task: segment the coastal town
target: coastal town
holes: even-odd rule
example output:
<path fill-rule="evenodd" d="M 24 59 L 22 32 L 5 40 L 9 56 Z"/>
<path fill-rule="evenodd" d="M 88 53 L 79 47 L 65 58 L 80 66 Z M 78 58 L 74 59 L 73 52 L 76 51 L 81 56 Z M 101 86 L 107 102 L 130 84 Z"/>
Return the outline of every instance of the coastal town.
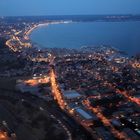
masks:
<path fill-rule="evenodd" d="M 3 112 L 11 117 L 4 120 L 0 114 L 0 139 L 11 140 L 19 139 L 20 140 L 30 139 L 39 140 L 37 139 L 46 140 L 44 136 L 48 136 L 48 139 L 53 139 L 60 140 L 64 139 L 73 140 L 127 140 L 140 140 L 140 54 L 131 57 L 113 47 L 105 45 L 97 46 L 86 46 L 79 49 L 67 49 L 49 48 L 41 49 L 37 47 L 37 44 L 32 43 L 30 39 L 30 35 L 33 30 L 42 26 L 47 26 L 50 24 L 66 24 L 72 22 L 71 20 L 55 20 L 53 21 L 44 19 L 42 20 L 16 18 L 16 20 L 13 19 L 1 18 L 0 25 L 0 56 L 1 60 L 0 65 L 0 107 Z M 22 139 L 18 136 L 22 134 Z M 6 105 L 6 109 L 2 108 Z"/>

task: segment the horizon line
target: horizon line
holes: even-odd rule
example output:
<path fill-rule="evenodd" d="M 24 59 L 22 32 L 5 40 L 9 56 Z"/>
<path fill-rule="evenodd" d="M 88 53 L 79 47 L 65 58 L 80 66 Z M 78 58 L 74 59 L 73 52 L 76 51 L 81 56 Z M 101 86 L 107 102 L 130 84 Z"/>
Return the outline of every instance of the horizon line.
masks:
<path fill-rule="evenodd" d="M 73 14 L 69 15 L 71 14 L 67 15 L 16 15 L 18 16 L 14 15 L 8 15 L 10 16 L 6 15 L 8 16 L 3 16 L 1 15 L 0 17 L 43 17 L 47 16 L 45 17 L 50 16 L 140 16 L 140 12 L 139 14 L 76 14 L 78 15 Z"/>

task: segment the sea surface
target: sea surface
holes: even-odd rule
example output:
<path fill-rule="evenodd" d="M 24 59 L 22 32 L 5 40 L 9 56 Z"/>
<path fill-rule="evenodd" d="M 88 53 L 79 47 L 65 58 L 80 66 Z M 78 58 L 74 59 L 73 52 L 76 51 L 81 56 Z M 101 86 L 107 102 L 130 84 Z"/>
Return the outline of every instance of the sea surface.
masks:
<path fill-rule="evenodd" d="M 33 43 L 37 43 L 40 48 L 79 48 L 82 46 L 93 46 L 108 45 L 116 48 L 122 51 L 126 52 L 130 55 L 134 55 L 140 53 L 140 21 L 126 21 L 124 22 L 81 22 L 65 24 L 51 24 L 48 26 L 43 26 L 36 29 L 32 32 L 30 36 Z"/>

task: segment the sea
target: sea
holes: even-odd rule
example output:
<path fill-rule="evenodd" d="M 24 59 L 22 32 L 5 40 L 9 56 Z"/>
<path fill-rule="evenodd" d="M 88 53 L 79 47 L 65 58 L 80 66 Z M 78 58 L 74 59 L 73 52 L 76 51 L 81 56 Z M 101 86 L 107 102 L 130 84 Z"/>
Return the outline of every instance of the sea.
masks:
<path fill-rule="evenodd" d="M 116 48 L 121 51 L 125 51 L 128 55 L 132 55 L 139 54 L 140 52 L 140 21 L 125 21 L 113 22 L 97 21 L 93 21 L 91 22 L 74 22 L 66 24 L 62 23 L 58 24 L 50 24 L 47 26 L 43 26 L 36 29 L 31 33 L 30 37 L 32 42 L 36 44 L 41 48 L 68 48 L 72 49 L 74 48 L 78 49 L 82 47 L 83 46 L 96 46 L 107 45 Z"/>

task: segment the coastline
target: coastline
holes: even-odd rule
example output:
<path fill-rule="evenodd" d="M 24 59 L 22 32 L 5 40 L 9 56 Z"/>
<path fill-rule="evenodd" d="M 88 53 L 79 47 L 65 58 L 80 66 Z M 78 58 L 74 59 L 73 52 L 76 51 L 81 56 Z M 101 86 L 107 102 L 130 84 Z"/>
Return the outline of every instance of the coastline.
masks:
<path fill-rule="evenodd" d="M 56 21 L 52 22 L 48 23 L 50 22 L 48 22 L 36 24 L 30 29 L 25 33 L 25 38 L 26 36 L 29 40 L 30 38 L 30 36 L 32 32 L 36 29 L 44 26 L 48 26 L 52 24 L 66 24 L 73 23 L 73 21 Z"/>
<path fill-rule="evenodd" d="M 43 48 L 39 46 L 41 46 L 42 45 L 33 41 L 31 35 L 33 31 L 41 27 L 46 26 L 48 29 L 47 25 L 48 26 L 52 24 L 67 24 L 74 23 L 78 23 L 80 22 L 67 21 L 63 20 L 65 21 L 49 21 L 31 24 L 22 30 L 22 38 L 18 37 L 18 34 L 15 34 L 14 36 L 14 33 L 12 37 L 7 40 L 6 45 L 10 48 L 15 52 L 17 51 L 21 52 L 22 51 L 21 49 L 23 48 L 34 47 L 36 47 L 34 48 L 39 47 L 39 49 Z M 117 48 L 117 50 L 121 52 L 125 52 L 125 56 L 126 55 L 126 51 L 122 49 L 116 47 L 115 45 L 111 45 L 111 44 L 104 43 L 104 45 L 108 45 L 116 49 Z M 15 40 L 21 44 L 22 48 L 21 47 L 17 48 L 16 47 L 13 42 Z M 51 49 L 55 49 L 49 45 L 48 47 L 45 48 Z M 100 45 L 94 45 L 97 46 L 102 46 L 102 44 L 98 44 Z M 87 47 L 89 46 L 93 46 L 89 44 L 90 45 L 86 45 Z M 134 54 L 135 56 L 136 52 L 134 52 Z M 131 55 L 130 53 L 130 56 L 134 55 L 133 54 Z M 58 49 L 60 49 L 59 47 Z M 62 47 L 61 49 L 63 49 Z M 127 54 L 128 56 L 128 53 Z"/>
<path fill-rule="evenodd" d="M 80 45 L 76 49 L 78 48 L 79 50 L 80 46 L 92 46 L 93 43 L 93 46 L 100 46 L 105 45 L 110 46 L 116 49 L 116 47 L 118 51 L 122 52 L 126 55 L 127 55 L 131 56 L 136 54 L 137 52 L 136 50 L 140 51 L 137 49 L 137 45 L 135 45 L 133 40 L 131 41 L 133 41 L 131 46 L 127 43 L 124 42 L 128 40 L 122 41 L 122 39 L 120 36 L 118 37 L 117 35 L 120 35 L 119 29 L 121 28 L 125 31 L 132 32 L 133 34 L 133 30 L 128 30 L 128 28 L 131 24 L 134 25 L 135 25 L 135 21 L 134 24 L 129 22 L 126 23 L 122 22 L 118 24 L 118 22 L 116 23 L 112 22 L 108 24 L 107 22 L 103 23 L 102 22 L 99 24 L 107 24 L 107 27 L 112 26 L 108 29 L 113 29 L 110 31 L 106 31 L 105 29 L 106 34 L 110 37 L 105 36 L 103 33 L 103 39 L 99 39 L 100 38 L 99 33 L 100 35 L 100 30 L 99 30 L 96 32 L 95 30 L 95 36 L 93 36 L 92 43 L 87 43 L 87 44 L 83 41 L 80 42 L 78 39 L 77 43 L 78 41 L 81 43 L 78 43 L 74 46 L 78 45 L 76 46 Z M 70 43 L 73 41 L 69 42 L 71 41 L 67 42 L 71 45 L 70 47 L 65 45 L 64 47 L 63 44 L 59 44 L 53 45 L 51 47 L 51 43 L 48 40 L 47 44 L 48 42 L 47 46 L 44 42 L 44 44 L 42 44 L 39 42 L 33 39 L 32 41 L 36 44 L 39 45 L 41 45 L 44 50 L 45 46 L 47 49 L 49 46 L 49 49 L 55 49 L 58 45 L 58 49 L 62 49 L 66 46 L 66 50 L 68 48 L 73 49 L 73 47 Z M 96 26 L 99 23 L 93 22 L 78 22 L 78 24 L 87 24 L 89 23 L 94 24 L 93 29 L 94 27 L 96 31 Z M 56 37 L 54 38 L 53 39 L 50 37 L 52 34 L 48 34 L 51 39 L 52 44 L 54 44 L 55 40 L 59 43 Z M 129 36 L 124 32 L 122 37 L 125 39 Z M 43 37 L 44 35 L 44 39 L 45 37 L 44 33 L 42 37 L 40 34 L 42 43 L 43 41 Z M 115 33 L 111 31 L 114 31 L 115 31 L 116 35 L 112 34 Z M 134 43 L 134 48 L 133 50 L 132 48 L 132 47 Z M 56 24 L 54 23 L 50 23 L 47 25 L 52 24 Z M 58 29 L 59 33 L 57 36 L 59 36 L 60 32 Z M 55 31 L 53 31 L 54 36 L 55 35 Z M 128 49 L 127 51 L 127 47 L 124 47 L 128 45 Z M 85 34 L 82 32 L 85 37 L 86 38 Z M 36 37 L 35 39 L 39 39 L 39 36 L 38 38 Z M 67 38 L 70 36 L 68 35 L 66 38 Z M 49 30 L 48 32 L 50 33 L 50 30 L 48 29 Z M 112 37 L 113 38 L 113 39 L 109 39 Z M 140 23 L 136 23 L 136 25 L 138 24 Z M 115 38 L 119 37 L 117 38 L 119 39 L 115 39 Z M 114 35 L 114 38 L 111 36 L 113 36 Z M 60 22 L 56 23 L 59 24 L 59 23 Z M 91 38 L 91 36 L 88 37 Z M 64 40 L 62 41 L 63 43 L 64 41 Z M 91 25 L 90 27 L 92 28 Z M 100 26 L 103 27 L 105 26 Z M 82 39 L 84 40 L 83 37 Z M 136 40 L 137 42 L 137 37 Z M 130 40 L 129 42 L 131 43 Z M 115 25 L 115 29 L 114 27 Z M 75 31 L 74 29 L 73 31 Z M 98 32 L 98 34 L 96 33 Z M 65 34 L 64 36 L 65 38 Z M 104 37 L 105 39 L 104 41 Z M 45 43 L 45 39 L 44 40 Z M 52 40 L 54 39 L 54 41 Z M 97 42 L 96 40 L 97 38 Z M 125 25 L 127 26 L 124 26 Z M 75 27 L 74 28 L 75 30 Z M 79 30 L 79 27 L 78 28 Z M 70 29 L 71 31 L 71 28 Z M 36 35 L 36 32 L 35 33 Z M 60 37 L 61 39 L 61 36 Z M 107 40 L 106 38 L 107 37 Z"/>
<path fill-rule="evenodd" d="M 30 29 L 26 32 L 25 31 L 25 35 L 24 38 L 28 38 L 29 39 L 30 34 L 36 29 L 42 26 L 48 26 L 50 24 L 48 23 L 44 23 L 42 24 L 36 24 Z"/>
<path fill-rule="evenodd" d="M 66 24 L 74 22 L 72 21 L 56 21 L 52 22 L 49 23 L 49 22 L 35 24 L 28 30 L 26 32 L 26 28 L 25 31 L 23 34 L 23 37 L 24 39 L 30 41 L 28 42 L 29 44 L 33 43 L 30 37 L 31 33 L 36 29 L 43 26 L 47 26 L 51 24 Z M 13 38 L 15 38 L 17 39 L 16 40 L 21 43 L 20 39 L 17 37 L 17 38 L 16 37 L 13 33 L 12 37 L 11 37 L 7 40 L 5 44 L 7 45 L 5 46 L 7 46 L 14 52 L 18 51 L 17 50 L 16 47 L 15 47 L 11 44 L 11 40 L 12 42 Z M 32 45 L 29 47 L 34 47 Z"/>

